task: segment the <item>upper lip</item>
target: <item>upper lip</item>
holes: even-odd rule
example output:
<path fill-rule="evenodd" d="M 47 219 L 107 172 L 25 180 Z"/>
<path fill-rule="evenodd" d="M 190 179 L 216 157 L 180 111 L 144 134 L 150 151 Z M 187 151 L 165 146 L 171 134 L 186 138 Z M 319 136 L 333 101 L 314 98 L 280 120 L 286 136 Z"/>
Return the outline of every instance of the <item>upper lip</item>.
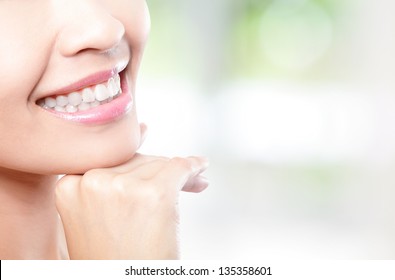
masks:
<path fill-rule="evenodd" d="M 81 89 L 98 84 L 102 83 L 108 80 L 115 75 L 121 72 L 126 68 L 127 64 L 121 64 L 123 65 L 118 65 L 108 70 L 100 71 L 85 77 L 64 87 L 63 87 L 39 97 L 40 100 L 46 97 L 53 96 L 62 95 L 81 90 Z"/>

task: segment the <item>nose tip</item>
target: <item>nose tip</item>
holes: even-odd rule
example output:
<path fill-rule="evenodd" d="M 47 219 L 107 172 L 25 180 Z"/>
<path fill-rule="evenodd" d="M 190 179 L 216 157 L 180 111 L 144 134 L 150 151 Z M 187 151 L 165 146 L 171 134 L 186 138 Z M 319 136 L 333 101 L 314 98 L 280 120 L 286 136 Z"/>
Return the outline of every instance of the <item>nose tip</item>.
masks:
<path fill-rule="evenodd" d="M 125 27 L 120 21 L 103 9 L 98 8 L 94 9 L 90 8 L 74 13 L 72 17 L 68 17 L 63 26 L 57 39 L 57 45 L 60 53 L 64 56 L 72 56 L 86 50 L 95 50 L 101 52 L 111 51 L 113 49 L 120 43 L 125 33 Z"/>

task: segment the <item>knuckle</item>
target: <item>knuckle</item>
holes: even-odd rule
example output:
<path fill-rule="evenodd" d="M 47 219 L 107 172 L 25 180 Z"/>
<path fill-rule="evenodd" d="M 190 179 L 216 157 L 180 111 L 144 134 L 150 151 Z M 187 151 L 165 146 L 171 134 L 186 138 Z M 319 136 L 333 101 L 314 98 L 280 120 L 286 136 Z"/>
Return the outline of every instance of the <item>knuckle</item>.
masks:
<path fill-rule="evenodd" d="M 64 205 L 65 193 L 63 187 L 64 186 L 58 185 L 57 186 L 55 189 L 55 203 L 57 207 L 62 206 Z"/>
<path fill-rule="evenodd" d="M 186 171 L 191 171 L 193 170 L 193 166 L 191 162 L 188 159 L 180 157 L 175 157 L 170 160 L 170 163 L 174 165 L 179 168 L 184 169 Z"/>
<path fill-rule="evenodd" d="M 55 190 L 55 194 L 56 202 L 61 201 L 65 195 L 66 194 L 65 187 L 63 184 L 57 184 Z"/>
<path fill-rule="evenodd" d="M 65 176 L 58 180 L 56 184 L 55 191 L 55 202 L 56 206 L 63 209 L 63 208 L 67 208 L 72 203 L 68 203 L 73 199 L 74 194 L 76 191 L 78 187 L 78 183 L 76 179 L 74 178 L 69 176 Z"/>
<path fill-rule="evenodd" d="M 133 182 L 123 174 L 117 174 L 111 178 L 111 184 L 110 184 L 112 188 L 115 192 L 122 193 L 126 191 L 124 190 L 127 190 L 129 185 L 133 184 Z"/>
<path fill-rule="evenodd" d="M 76 187 L 73 183 L 72 179 L 67 176 L 63 176 L 65 177 L 60 178 L 56 184 L 55 191 L 55 193 L 57 197 L 61 197 L 67 194 L 72 189 Z"/>
<path fill-rule="evenodd" d="M 65 192 L 66 187 L 67 189 L 67 179 L 63 178 L 62 178 L 56 183 L 55 192 L 56 197 L 61 197 Z"/>
<path fill-rule="evenodd" d="M 81 185 L 82 185 L 84 189 L 100 189 L 104 184 L 108 184 L 108 174 L 99 169 L 94 169 L 86 172 L 83 176 L 81 181 Z"/>

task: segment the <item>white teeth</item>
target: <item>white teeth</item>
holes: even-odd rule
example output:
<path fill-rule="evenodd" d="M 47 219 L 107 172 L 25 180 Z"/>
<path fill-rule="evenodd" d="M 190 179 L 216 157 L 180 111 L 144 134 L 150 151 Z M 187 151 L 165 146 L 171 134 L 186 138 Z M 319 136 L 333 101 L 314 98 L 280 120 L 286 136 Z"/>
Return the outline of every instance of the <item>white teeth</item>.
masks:
<path fill-rule="evenodd" d="M 65 108 L 59 106 L 55 106 L 54 109 L 55 111 L 60 112 L 65 112 L 66 111 Z"/>
<path fill-rule="evenodd" d="M 99 101 L 95 100 L 94 102 L 90 103 L 91 108 L 97 107 L 97 106 L 101 105 Z"/>
<path fill-rule="evenodd" d="M 80 111 L 84 111 L 87 110 L 91 108 L 91 105 L 88 103 L 83 102 L 78 106 L 78 110 Z"/>
<path fill-rule="evenodd" d="M 113 97 L 117 95 L 119 91 L 119 87 L 116 84 L 115 80 L 112 78 L 108 81 L 107 85 L 108 91 L 109 89 L 110 97 Z"/>
<path fill-rule="evenodd" d="M 103 101 L 110 97 L 110 95 L 109 91 L 106 86 L 105 86 L 101 84 L 96 86 L 94 91 L 96 100 L 101 101 Z"/>
<path fill-rule="evenodd" d="M 82 92 L 82 101 L 87 103 L 94 102 L 95 100 L 95 96 L 92 90 L 93 89 L 87 88 L 85 88 Z"/>
<path fill-rule="evenodd" d="M 45 98 L 44 102 L 46 106 L 50 108 L 54 108 L 57 104 L 56 100 L 54 98 L 48 97 L 46 98 Z"/>
<path fill-rule="evenodd" d="M 67 105 L 68 103 L 68 98 L 65 96 L 59 95 L 61 96 L 57 96 L 56 99 L 57 106 L 63 107 Z"/>
<path fill-rule="evenodd" d="M 120 76 L 119 75 L 115 75 L 114 78 L 115 83 L 119 90 L 121 90 L 121 85 Z"/>
<path fill-rule="evenodd" d="M 68 95 L 68 103 L 74 106 L 78 106 L 82 101 L 82 95 L 77 92 L 73 92 Z"/>
<path fill-rule="evenodd" d="M 66 107 L 66 111 L 69 113 L 74 113 L 78 111 L 77 107 L 74 106 L 70 104 L 69 103 Z"/>
<path fill-rule="evenodd" d="M 51 109 L 59 112 L 63 112 L 74 113 L 80 111 L 84 111 L 98 106 L 109 102 L 116 98 L 116 97 L 122 93 L 119 74 L 117 74 L 112 77 L 106 82 L 98 85 L 85 88 L 77 92 L 73 92 L 67 95 L 59 95 L 55 97 L 47 97 L 44 99 L 38 100 L 37 104 L 45 109 Z"/>

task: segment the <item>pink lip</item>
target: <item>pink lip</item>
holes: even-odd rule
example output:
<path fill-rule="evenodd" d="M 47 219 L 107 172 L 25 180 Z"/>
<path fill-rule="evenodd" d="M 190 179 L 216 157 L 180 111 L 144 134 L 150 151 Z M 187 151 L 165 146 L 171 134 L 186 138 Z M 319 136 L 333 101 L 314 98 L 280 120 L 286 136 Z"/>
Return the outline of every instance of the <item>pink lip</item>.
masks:
<path fill-rule="evenodd" d="M 132 109 L 133 99 L 124 73 L 120 73 L 121 79 L 122 94 L 110 102 L 85 111 L 73 113 L 58 112 L 54 110 L 50 110 L 42 109 L 64 120 L 87 124 L 103 124 L 115 121 L 125 115 Z M 82 88 L 96 83 L 88 83 L 86 82 L 98 81 L 97 84 L 105 81 L 112 77 L 115 73 L 109 76 L 105 74 L 110 72 L 102 72 L 103 75 L 98 80 L 99 75 L 92 76 L 82 80 L 81 81 L 62 89 L 62 92 L 70 92 L 75 90 L 78 86 Z M 83 83 L 83 87 L 79 86 Z M 71 91 L 67 89 L 72 89 Z"/>
<path fill-rule="evenodd" d="M 65 87 L 61 88 L 50 93 L 49 93 L 39 99 L 44 98 L 50 96 L 54 96 L 66 94 L 83 89 L 83 88 L 102 83 L 108 80 L 112 77 L 117 73 L 121 72 L 124 68 L 119 69 L 115 68 L 113 69 L 99 72 L 86 77 Z"/>

